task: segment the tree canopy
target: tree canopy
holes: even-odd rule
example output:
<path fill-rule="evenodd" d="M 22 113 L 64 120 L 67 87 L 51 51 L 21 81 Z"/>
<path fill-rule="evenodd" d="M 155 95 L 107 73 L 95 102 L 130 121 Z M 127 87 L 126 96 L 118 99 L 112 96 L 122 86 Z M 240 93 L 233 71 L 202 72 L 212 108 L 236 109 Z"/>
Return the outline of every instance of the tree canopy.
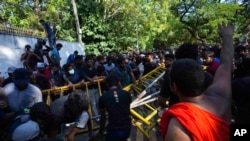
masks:
<path fill-rule="evenodd" d="M 206 39 L 208 43 L 213 43 L 219 38 L 217 34 L 217 24 L 223 21 L 231 21 L 236 23 L 236 32 L 235 37 L 239 38 L 244 34 L 248 33 L 250 29 L 249 25 L 250 7 L 248 0 L 173 0 L 169 1 L 163 0 L 86 0 L 75 0 L 77 7 L 80 29 L 81 38 L 85 45 L 85 50 L 87 54 L 106 54 L 111 51 L 126 51 L 128 47 L 136 49 L 137 48 L 143 51 L 147 50 L 166 49 L 172 46 L 176 46 L 183 42 L 199 42 L 200 39 Z M 72 5 L 71 0 L 4 0 L 0 2 L 0 22 L 9 25 L 45 31 L 39 23 L 39 19 L 43 19 L 49 22 L 55 32 L 57 39 L 72 41 L 78 41 L 76 22 Z"/>

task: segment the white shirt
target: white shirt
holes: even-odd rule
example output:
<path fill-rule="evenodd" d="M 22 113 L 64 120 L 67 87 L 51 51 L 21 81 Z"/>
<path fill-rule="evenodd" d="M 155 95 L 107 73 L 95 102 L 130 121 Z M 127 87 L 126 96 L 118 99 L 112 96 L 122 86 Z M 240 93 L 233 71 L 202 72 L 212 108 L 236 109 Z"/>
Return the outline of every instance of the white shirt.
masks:
<path fill-rule="evenodd" d="M 37 87 L 31 84 L 29 84 L 24 90 L 20 90 L 13 84 L 15 83 L 9 83 L 3 88 L 6 94 L 8 101 L 8 103 L 11 109 L 11 111 L 15 112 L 23 109 L 27 107 L 32 107 L 35 103 L 42 102 L 42 94 L 41 90 Z"/>

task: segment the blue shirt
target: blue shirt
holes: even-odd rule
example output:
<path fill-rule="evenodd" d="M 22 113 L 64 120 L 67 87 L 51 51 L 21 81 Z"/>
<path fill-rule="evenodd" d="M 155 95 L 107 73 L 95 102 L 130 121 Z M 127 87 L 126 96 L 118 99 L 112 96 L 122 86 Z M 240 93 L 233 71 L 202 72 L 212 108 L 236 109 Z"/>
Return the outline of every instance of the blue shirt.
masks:
<path fill-rule="evenodd" d="M 51 27 L 50 26 L 47 22 L 43 22 L 42 24 L 46 31 L 48 35 L 49 36 L 55 35 L 54 34 Z"/>
<path fill-rule="evenodd" d="M 53 48 L 52 53 L 51 51 L 51 55 L 52 55 L 54 60 L 52 60 L 56 63 L 59 63 L 60 62 L 60 58 L 61 58 L 58 50 L 56 49 L 58 48 Z"/>

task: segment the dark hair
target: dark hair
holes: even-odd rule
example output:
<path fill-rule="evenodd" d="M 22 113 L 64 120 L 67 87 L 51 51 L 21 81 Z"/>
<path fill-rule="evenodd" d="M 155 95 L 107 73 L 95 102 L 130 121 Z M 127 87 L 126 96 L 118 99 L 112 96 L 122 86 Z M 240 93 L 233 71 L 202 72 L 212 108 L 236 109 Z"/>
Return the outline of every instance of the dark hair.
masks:
<path fill-rule="evenodd" d="M 85 62 L 88 62 L 89 60 L 93 60 L 93 57 L 91 56 L 86 56 L 85 58 Z"/>
<path fill-rule="evenodd" d="M 56 47 L 62 47 L 64 46 L 60 43 L 58 43 L 57 42 Z"/>
<path fill-rule="evenodd" d="M 25 50 L 29 51 L 31 48 L 32 47 L 28 44 L 26 45 L 25 46 Z"/>
<path fill-rule="evenodd" d="M 139 56 L 138 55 L 135 59 L 136 61 L 136 65 L 140 65 L 138 64 L 142 63 L 142 58 Z"/>
<path fill-rule="evenodd" d="M 198 46 L 195 44 L 187 43 L 182 44 L 176 51 L 175 56 L 176 59 L 188 58 L 196 60 L 198 59 Z"/>
<path fill-rule="evenodd" d="M 121 64 L 124 60 L 125 62 L 125 57 L 123 55 L 119 55 L 117 59 L 117 64 Z"/>
<path fill-rule="evenodd" d="M 88 95 L 83 92 L 82 90 L 77 89 L 73 91 L 69 94 L 67 102 L 69 106 L 69 110 L 74 114 L 76 115 L 82 112 L 83 111 L 88 109 L 89 105 L 89 100 Z"/>
<path fill-rule="evenodd" d="M 63 65 L 63 70 L 67 72 L 69 68 L 70 66 L 71 68 L 72 64 L 67 64 L 67 63 Z"/>
<path fill-rule="evenodd" d="M 203 55 L 203 57 L 206 57 L 204 58 L 209 57 L 214 57 L 214 51 L 208 50 L 210 51 L 205 51 Z"/>
<path fill-rule="evenodd" d="M 106 60 L 107 62 L 112 61 L 113 61 L 113 58 L 111 56 L 107 56 Z"/>
<path fill-rule="evenodd" d="M 114 86 L 118 86 L 119 78 L 115 75 L 109 75 L 106 79 L 106 81 L 105 81 L 108 86 L 110 87 Z"/>
<path fill-rule="evenodd" d="M 39 102 L 37 103 L 36 103 L 31 107 L 30 112 L 30 119 L 34 121 L 37 121 L 38 119 L 44 121 L 46 123 L 51 122 L 53 118 L 52 113 L 50 107 L 43 102 Z"/>
<path fill-rule="evenodd" d="M 76 50 L 75 49 L 74 54 L 78 54 L 78 51 Z"/>
<path fill-rule="evenodd" d="M 198 62 L 192 59 L 191 59 L 185 58 L 187 59 L 180 59 L 174 62 L 172 66 L 172 68 L 170 72 L 170 83 L 172 86 L 174 82 L 183 95 L 187 96 L 192 97 L 196 96 L 201 95 L 205 88 L 205 74 Z"/>

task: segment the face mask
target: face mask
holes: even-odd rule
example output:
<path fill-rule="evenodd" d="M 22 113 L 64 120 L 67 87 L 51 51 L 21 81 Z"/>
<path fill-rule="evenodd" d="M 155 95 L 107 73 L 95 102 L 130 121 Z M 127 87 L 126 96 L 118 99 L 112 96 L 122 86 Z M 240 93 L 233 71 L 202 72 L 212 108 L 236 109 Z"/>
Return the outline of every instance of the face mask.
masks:
<path fill-rule="evenodd" d="M 69 74 L 74 74 L 74 69 L 71 69 L 69 72 Z"/>

